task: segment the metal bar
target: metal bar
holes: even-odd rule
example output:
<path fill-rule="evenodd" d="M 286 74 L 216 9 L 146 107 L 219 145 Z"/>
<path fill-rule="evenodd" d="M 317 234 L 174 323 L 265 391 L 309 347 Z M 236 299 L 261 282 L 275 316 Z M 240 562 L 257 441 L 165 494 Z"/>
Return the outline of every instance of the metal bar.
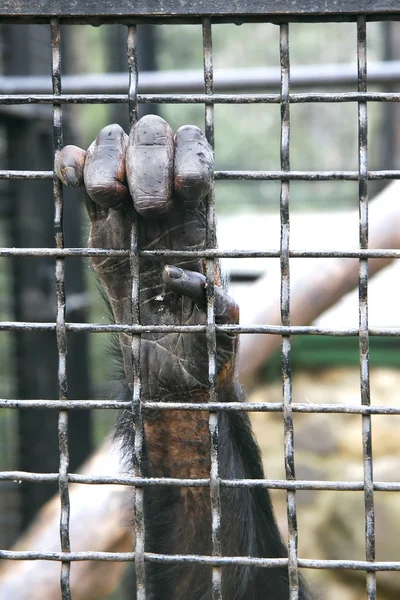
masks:
<path fill-rule="evenodd" d="M 375 521 L 373 487 L 372 443 L 371 415 L 363 414 L 362 419 L 364 486 L 365 520 L 365 544 L 366 560 L 373 562 L 375 558 Z M 359 337 L 361 402 L 364 405 L 370 405 L 369 341 L 368 326 L 368 258 L 359 258 Z M 367 171 L 368 167 L 367 102 L 359 102 L 358 109 L 358 144 L 359 166 L 359 215 L 360 223 L 359 230 L 360 248 L 364 249 L 368 248 L 368 184 Z M 357 49 L 358 89 L 361 93 L 367 90 L 366 20 L 365 16 L 359 16 L 357 23 Z M 372 571 L 367 573 L 366 583 L 367 600 L 376 600 L 376 573 Z"/>
<path fill-rule="evenodd" d="M 267 94 L 218 94 L 214 93 L 209 95 L 203 94 L 138 94 L 137 98 L 138 104 L 205 104 L 211 101 L 215 104 L 280 104 L 280 95 L 275 93 Z M 400 102 L 400 92 L 335 92 L 329 93 L 315 92 L 313 93 L 302 93 L 290 94 L 289 99 L 290 103 L 342 103 L 366 101 L 381 102 Z M 62 104 L 109 104 L 128 103 L 129 99 L 127 94 L 62 94 L 55 100 Z M 55 99 L 53 94 L 8 94 L 0 96 L 0 105 L 53 104 Z"/>
<path fill-rule="evenodd" d="M 212 16 L 212 24 L 223 24 L 232 23 L 239 25 L 246 23 L 266 23 L 279 24 L 283 22 L 308 23 L 355 22 L 358 14 L 364 14 L 364 10 L 358 10 L 353 13 L 344 12 L 315 15 L 311 14 L 293 14 L 289 13 L 267 16 L 261 14 L 241 15 L 212 15 L 212 10 L 207 13 Z M 97 26 L 111 24 L 116 24 L 128 26 L 134 22 L 138 25 L 147 25 L 200 24 L 205 16 L 179 15 L 160 15 L 154 13 L 150 16 L 138 16 L 126 15 L 120 16 L 112 14 L 97 16 L 61 16 L 60 19 L 63 25 L 88 25 Z M 0 15 L 0 24 L 48 24 L 50 19 L 47 15 Z M 390 12 L 371 12 L 367 14 L 367 22 L 382 21 L 400 21 L 400 14 Z"/>
<path fill-rule="evenodd" d="M 187 403 L 181 402 L 167 403 L 152 401 L 145 401 L 141 404 L 148 410 L 163 410 L 214 411 L 218 410 L 225 411 L 268 412 L 283 412 L 283 402 L 269 403 L 231 402 L 215 403 Z M 108 409 L 112 410 L 127 409 L 127 401 L 99 400 L 73 400 L 65 401 L 36 399 L 32 400 L 8 399 L 2 398 L 0 402 L 0 408 L 21 409 L 29 408 L 74 409 Z M 364 414 L 379 415 L 400 415 L 400 407 L 386 406 L 375 406 L 324 404 L 292 403 L 292 411 L 307 414 L 323 413 L 328 414 L 355 414 L 360 415 Z"/>
<path fill-rule="evenodd" d="M 59 474 L 59 490 L 61 503 L 60 522 L 60 539 L 62 552 L 71 553 L 69 528 L 70 508 L 68 473 L 69 464 L 68 425 L 68 413 L 67 409 L 61 409 L 59 414 L 58 429 L 60 459 Z M 67 400 L 68 396 L 67 379 L 67 342 L 65 320 L 65 257 L 57 257 L 56 262 L 55 275 L 57 307 L 56 332 L 58 355 L 58 387 L 60 400 Z M 61 92 L 61 80 L 60 27 L 57 19 L 52 19 L 51 25 L 52 71 L 53 92 L 55 100 Z M 55 243 L 57 247 L 62 249 L 64 245 L 63 226 L 63 200 L 61 183 L 55 176 L 53 186 L 55 211 L 54 218 Z M 54 161 L 57 152 L 63 147 L 62 124 L 62 108 L 60 104 L 54 103 L 53 110 L 53 141 Z M 62 599 L 67 600 L 71 599 L 70 584 L 70 562 L 63 560 L 61 566 L 60 580 Z"/>
<path fill-rule="evenodd" d="M 288 565 L 288 559 L 280 558 L 222 557 L 215 557 L 204 555 L 180 555 L 145 553 L 144 558 L 146 562 L 151 562 L 169 564 L 200 564 L 213 566 L 236 565 L 269 568 L 283 567 Z M 78 561 L 100 561 L 123 562 L 133 561 L 135 556 L 133 552 L 129 553 L 107 552 L 83 552 L 67 553 L 28 551 L 10 551 L 0 550 L 0 559 L 13 560 L 35 560 L 58 561 L 65 560 L 73 562 Z M 372 564 L 367 561 L 347 560 L 315 560 L 298 558 L 298 564 L 300 568 L 313 569 L 337 569 L 371 571 L 400 571 L 400 561 L 380 561 Z"/>
<path fill-rule="evenodd" d="M 309 326 L 273 326 L 265 325 L 253 326 L 231 325 L 215 325 L 216 332 L 232 332 L 244 334 L 257 333 L 286 336 L 297 335 L 311 335 L 341 337 L 358 337 L 360 328 L 353 328 L 333 329 L 325 327 Z M 139 325 L 72 323 L 66 322 L 66 331 L 86 331 L 92 333 L 126 333 L 130 334 L 149 333 L 186 333 L 191 332 L 195 333 L 206 332 L 206 325 Z M 31 331 L 56 331 L 56 323 L 28 322 L 0 322 L 0 331 L 14 331 L 18 330 Z M 369 336 L 392 337 L 400 337 L 400 328 L 380 327 L 382 328 L 369 328 Z"/>
<path fill-rule="evenodd" d="M 213 411 L 217 410 L 226 411 L 267 412 L 283 412 L 283 403 L 243 403 L 239 402 L 231 403 L 227 402 L 221 403 L 196 403 L 192 404 L 183 402 L 169 403 L 145 401 L 142 406 L 149 410 L 164 410 Z M 128 404 L 124 401 L 100 400 L 75 400 L 65 401 L 37 399 L 31 400 L 9 399 L 0 399 L 0 408 L 20 409 L 33 408 L 41 409 L 45 408 L 58 409 L 62 408 L 71 409 L 108 409 L 113 410 L 126 409 Z M 400 408 L 391 406 L 375 406 L 324 404 L 313 405 L 302 403 L 292 403 L 292 411 L 307 414 L 323 413 L 328 414 L 355 414 L 360 415 L 364 414 L 379 415 L 400 415 Z"/>
<path fill-rule="evenodd" d="M 141 399 L 141 368 L 140 357 L 141 335 L 138 331 L 132 335 L 131 349 L 133 381 L 133 386 L 131 403 L 134 426 L 134 441 L 133 472 L 135 477 L 141 477 L 143 468 L 143 453 L 144 435 Z M 146 600 L 146 583 L 144 557 L 145 547 L 144 493 L 143 487 L 135 486 L 134 494 L 135 546 L 135 560 L 136 594 L 137 600 Z M 137 34 L 137 27 L 131 24 L 128 28 L 127 45 L 127 53 L 129 77 L 129 99 L 128 103 L 130 127 L 134 127 L 138 119 L 137 91 L 138 87 Z M 130 261 L 132 290 L 131 291 L 132 325 L 140 325 L 140 294 L 139 283 L 140 279 L 139 248 L 139 231 L 137 215 L 135 213 L 132 218 L 131 235 Z"/>
<path fill-rule="evenodd" d="M 293 426 L 292 411 L 291 348 L 290 336 L 283 335 L 281 346 L 281 366 L 283 390 L 284 450 L 285 471 L 287 480 L 295 480 Z M 282 325 L 290 328 L 290 290 L 289 245 L 290 227 L 289 214 L 289 204 L 290 182 L 284 178 L 281 182 L 280 205 L 281 235 L 280 244 L 281 292 L 280 308 Z M 280 151 L 282 171 L 290 170 L 290 161 L 289 157 L 290 145 L 290 116 L 289 97 L 290 75 L 289 38 L 289 25 L 285 23 L 280 26 L 280 55 L 281 77 L 281 132 Z M 287 490 L 288 549 L 289 600 L 299 600 L 299 578 L 297 560 L 297 549 L 298 541 L 295 490 Z"/>
<path fill-rule="evenodd" d="M 139 257 L 143 257 L 196 258 L 206 257 L 223 258 L 280 258 L 280 250 L 255 250 L 257 251 L 208 249 L 200 250 L 182 250 L 159 249 L 139 251 Z M 129 250 L 82 248 L 0 248 L 0 257 L 13 256 L 25 256 L 38 257 L 43 256 L 56 257 L 79 256 L 83 257 L 102 256 L 129 256 Z M 352 250 L 289 250 L 289 258 L 400 258 L 400 249 L 366 249 Z"/>
<path fill-rule="evenodd" d="M 287 173 L 282 171 L 215 171 L 215 180 L 283 180 L 281 179 L 304 181 L 320 181 L 335 180 L 358 181 L 358 171 L 288 171 Z M 396 179 L 400 178 L 400 170 L 372 170 L 367 172 L 368 180 Z"/>
<path fill-rule="evenodd" d="M 212 557 L 221 557 L 221 506 L 219 476 L 219 460 L 218 411 L 209 411 L 210 450 L 210 489 L 212 540 Z M 216 342 L 215 315 L 215 291 L 214 282 L 216 265 L 214 257 L 206 257 L 206 288 L 207 310 L 206 334 L 208 361 L 209 403 L 215 403 L 217 399 Z M 203 20 L 202 27 L 203 43 L 204 79 L 204 90 L 207 96 L 213 94 L 214 88 L 212 52 L 212 34 L 211 21 L 208 17 Z M 214 186 L 206 198 L 206 248 L 212 248 L 216 247 L 216 230 Z M 211 101 L 205 104 L 205 135 L 210 145 L 214 151 L 214 106 Z M 212 600 L 223 600 L 222 591 L 222 572 L 220 567 L 214 565 L 212 569 Z"/>
<path fill-rule="evenodd" d="M 355 482 L 341 481 L 295 480 L 297 481 L 258 479 L 220 479 L 220 486 L 232 488 L 253 487 L 270 489 L 293 490 L 345 491 L 364 491 L 364 481 Z M 187 487 L 210 487 L 210 478 L 189 479 L 171 478 L 166 477 L 158 478 L 143 478 L 124 476 L 115 476 L 85 475 L 70 473 L 68 477 L 70 483 L 78 483 L 84 485 L 124 485 L 150 487 L 166 486 Z M 36 473 L 20 471 L 0 472 L 0 481 L 10 481 L 17 482 L 26 481 L 35 483 L 46 482 L 56 482 L 60 479 L 57 473 Z M 400 482 L 374 482 L 374 491 L 387 492 L 400 492 Z"/>
<path fill-rule="evenodd" d="M 280 171 L 275 171 L 225 170 L 223 171 L 214 171 L 214 180 L 277 180 L 286 179 L 293 180 L 316 181 L 337 180 L 358 181 L 358 171 L 290 171 L 286 172 Z M 53 171 L 2 170 L 0 170 L 0 179 L 14 180 L 25 179 L 37 180 L 48 179 L 53 179 L 54 175 Z M 400 179 L 400 170 L 372 170 L 367 172 L 368 180 L 396 179 Z"/>
<path fill-rule="evenodd" d="M 153 0 L 139 0 L 133 4 L 130 0 L 120 0 L 117 5 L 106 0 L 88 0 L 83 4 L 78 3 L 74 0 L 63 0 L 55 5 L 53 0 L 38 0 L 33 6 L 31 0 L 6 0 L 0 8 L 0 17 L 28 17 L 39 19 L 55 17 L 63 17 L 63 19 L 84 18 L 85 22 L 91 22 L 90 17 L 98 17 L 104 22 L 108 15 L 116 20 L 125 17 L 135 21 L 138 17 L 149 17 L 153 20 L 165 20 L 172 17 L 192 17 L 197 19 L 211 15 L 215 17 L 228 17 L 231 21 L 236 17 L 240 17 L 240 23 L 246 17 L 253 18 L 257 16 L 261 16 L 269 20 L 277 17 L 284 18 L 288 21 L 298 15 L 310 17 L 315 17 L 320 21 L 324 17 L 329 18 L 352 15 L 363 13 L 374 15 L 380 14 L 393 16 L 400 15 L 400 8 L 397 0 L 339 0 L 332 5 L 327 4 L 325 0 L 314 0 L 311 4 L 303 0 L 281 0 L 277 5 L 276 0 L 265 0 L 261 3 L 257 0 L 237 0 L 233 3 L 228 3 L 224 0 L 204 0 L 200 3 L 194 3 L 190 0 L 182 0 L 178 3 L 174 0 L 164 0 L 155 11 Z"/>

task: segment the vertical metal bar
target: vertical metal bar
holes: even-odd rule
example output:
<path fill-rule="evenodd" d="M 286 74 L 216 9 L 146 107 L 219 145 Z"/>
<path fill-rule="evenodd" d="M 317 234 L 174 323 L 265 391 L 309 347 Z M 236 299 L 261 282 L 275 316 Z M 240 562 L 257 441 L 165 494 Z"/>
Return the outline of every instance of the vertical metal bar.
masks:
<path fill-rule="evenodd" d="M 287 480 L 295 480 L 294 453 L 294 439 L 292 409 L 291 405 L 292 400 L 291 359 L 291 343 L 290 336 L 282 335 L 281 362 L 283 389 L 284 447 L 285 468 Z M 290 110 L 289 99 L 290 77 L 289 38 L 289 25 L 285 23 L 280 25 L 280 56 L 281 78 L 281 140 L 280 144 L 281 166 L 282 171 L 290 171 Z M 280 244 L 281 292 L 280 304 L 282 326 L 290 326 L 290 290 L 289 245 L 290 233 L 289 204 L 290 182 L 283 179 L 281 183 L 280 204 L 281 235 Z M 288 543 L 288 568 L 290 592 L 290 600 L 297 600 L 299 596 L 299 581 L 297 561 L 297 536 L 296 498 L 295 490 L 287 490 Z"/>
<path fill-rule="evenodd" d="M 132 355 L 133 389 L 132 396 L 132 411 L 134 422 L 134 446 L 133 469 L 135 477 L 141 477 L 143 468 L 143 425 L 141 401 L 141 383 L 140 350 L 141 338 L 140 334 L 132 334 Z M 134 496 L 135 540 L 135 565 L 137 593 L 137 600 L 146 600 L 146 588 L 144 555 L 145 547 L 144 496 L 144 488 L 135 486 Z M 127 51 L 129 75 L 129 98 L 128 102 L 130 126 L 134 126 L 138 119 L 137 91 L 138 87 L 137 36 L 136 25 L 128 26 Z M 140 276 L 138 222 L 137 216 L 133 215 L 131 231 L 131 254 L 130 259 L 132 286 L 131 301 L 132 325 L 140 325 L 139 286 L 139 274 Z"/>
<path fill-rule="evenodd" d="M 210 452 L 211 467 L 210 472 L 210 490 L 212 525 L 212 556 L 221 556 L 221 507 L 220 496 L 218 446 L 218 411 L 209 412 Z M 207 315 L 206 332 L 208 359 L 209 401 L 214 403 L 217 399 L 216 386 L 217 381 L 216 364 L 216 342 L 215 319 L 215 295 L 214 282 L 216 265 L 214 258 L 206 258 L 206 271 L 207 285 L 206 289 L 207 305 Z M 204 82 L 205 94 L 212 94 L 214 89 L 213 78 L 212 47 L 212 34 L 210 18 L 204 18 L 203 23 Z M 207 248 L 216 248 L 215 202 L 214 191 L 213 187 L 207 198 L 207 213 L 206 244 Z M 205 109 L 205 133 L 208 141 L 214 150 L 214 105 L 206 102 Z M 212 571 L 212 600 L 222 600 L 222 572 L 220 566 L 213 566 Z"/>
<path fill-rule="evenodd" d="M 373 485 L 372 442 L 371 415 L 362 415 L 362 424 L 364 485 L 366 560 L 373 562 L 375 558 L 375 525 Z M 370 405 L 369 343 L 368 320 L 368 258 L 361 258 L 359 266 L 359 340 L 361 401 L 363 405 Z M 368 249 L 368 163 L 367 140 L 367 102 L 358 102 L 358 144 L 359 166 L 359 229 L 360 249 Z M 366 22 L 366 16 L 358 16 L 357 25 L 357 56 L 358 78 L 358 91 L 367 92 Z M 376 572 L 366 572 L 366 587 L 368 600 L 376 600 Z"/>
<path fill-rule="evenodd" d="M 137 101 L 138 83 L 138 70 L 137 47 L 137 29 L 136 25 L 128 26 L 127 53 L 129 76 L 128 107 L 129 111 L 129 121 L 131 127 L 138 121 L 138 105 Z"/>
<path fill-rule="evenodd" d="M 60 533 L 61 548 L 62 552 L 71 552 L 69 532 L 70 504 L 68 480 L 69 460 L 68 433 L 68 410 L 60 410 L 58 426 L 59 450 L 60 454 L 59 475 L 59 489 L 61 502 Z M 65 322 L 65 258 L 56 258 L 56 267 L 55 276 L 57 305 L 56 334 L 58 353 L 58 392 L 60 401 L 68 399 L 67 376 L 67 340 Z M 58 19 L 51 19 L 52 76 L 53 95 L 61 95 L 61 64 L 60 41 L 60 28 Z M 63 227 L 63 205 L 62 186 L 60 180 L 54 175 L 53 187 L 54 203 L 54 227 L 56 248 L 64 248 Z M 62 126 L 62 106 L 55 102 L 53 106 L 53 144 L 54 158 L 63 145 Z M 61 567 L 61 575 L 60 579 L 62 600 L 70 600 L 70 561 L 63 561 Z"/>

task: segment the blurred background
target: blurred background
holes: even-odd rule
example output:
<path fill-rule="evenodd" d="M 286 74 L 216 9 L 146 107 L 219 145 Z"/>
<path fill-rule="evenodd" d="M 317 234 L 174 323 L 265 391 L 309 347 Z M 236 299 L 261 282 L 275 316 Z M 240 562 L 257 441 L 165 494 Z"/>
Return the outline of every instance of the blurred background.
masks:
<path fill-rule="evenodd" d="M 292 181 L 290 188 L 292 247 L 299 249 L 358 248 L 358 181 Z M 315 104 L 291 104 L 291 170 L 358 170 L 357 103 Z M 213 25 L 215 91 L 252 92 L 280 92 L 279 28 L 273 24 Z M 292 91 L 357 91 L 355 23 L 315 24 L 290 24 Z M 364 559 L 364 495 L 359 492 L 298 491 L 299 555 L 305 558 Z M 294 414 L 296 474 L 299 479 L 362 481 L 361 416 L 340 414 Z M 358 338 L 299 336 L 293 342 L 293 399 L 300 402 L 360 404 Z M 216 170 L 280 170 L 280 106 L 269 104 L 215 105 Z M 63 91 L 127 92 L 126 27 L 108 26 L 68 26 L 62 27 Z M 217 181 L 215 187 L 221 249 L 279 249 L 279 181 Z M 175 90 L 202 92 L 203 51 L 201 26 L 191 25 L 139 26 L 139 90 L 143 92 Z M 5 398 L 57 398 L 57 359 L 55 333 L 0 332 L 0 397 Z M 0 470 L 58 472 L 57 413 L 53 410 L 0 410 Z M 0 246 L 54 247 L 52 181 L 0 181 Z M 55 321 L 54 258 L 0 258 L 0 320 Z M 50 64 L 50 29 L 46 26 L 2 26 L 0 30 L 0 93 L 51 93 Z M 52 108 L 44 105 L 0 106 L 0 169 L 52 170 Z M 103 399 L 111 394 L 107 335 L 68 334 L 68 378 L 70 399 Z M 0 548 L 11 548 L 47 500 L 58 490 L 55 483 L 0 482 Z M 400 22 L 368 23 L 369 91 L 400 91 Z M 394 102 L 368 104 L 369 170 L 400 169 L 400 106 Z M 259 306 L 279 297 L 279 259 L 233 259 L 223 261 L 231 292 L 240 302 L 244 323 L 253 310 L 252 286 L 261 277 L 270 276 L 266 295 L 256 300 Z M 88 263 L 75 257 L 66 260 L 67 322 L 103 322 L 107 319 Z M 370 339 L 372 403 L 400 405 L 400 341 L 396 338 L 374 337 Z M 87 147 L 105 124 L 118 122 L 127 129 L 127 105 L 64 105 L 64 142 Z M 70 411 L 70 470 L 74 473 L 111 430 L 116 417 L 115 411 Z M 399 481 L 398 417 L 374 416 L 373 423 L 375 480 Z M 400 506 L 395 493 L 375 493 L 377 560 L 399 560 Z M 253 413 L 252 418 L 269 479 L 285 478 L 283 454 L 283 425 L 281 413 Z M 370 326 L 400 326 L 397 305 L 398 267 L 389 266 L 370 282 Z M 365 573 L 353 571 L 315 571 L 306 574 L 323 599 L 353 600 L 365 598 Z M 274 352 L 246 383 L 250 401 L 281 401 L 279 351 Z M 65 244 L 71 247 L 85 246 L 86 217 L 78 194 L 65 191 Z M 174 130 L 187 122 L 204 128 L 204 105 L 160 105 L 142 107 L 167 119 Z M 331 327 L 358 327 L 357 292 L 348 295 L 314 322 Z M 400 597 L 400 573 L 378 573 L 378 598 L 384 600 Z M 108 600 L 128 599 L 131 574 L 128 568 Z M 273 492 L 282 532 L 286 526 L 285 492 Z M 378 194 L 388 182 L 370 182 L 370 198 Z"/>

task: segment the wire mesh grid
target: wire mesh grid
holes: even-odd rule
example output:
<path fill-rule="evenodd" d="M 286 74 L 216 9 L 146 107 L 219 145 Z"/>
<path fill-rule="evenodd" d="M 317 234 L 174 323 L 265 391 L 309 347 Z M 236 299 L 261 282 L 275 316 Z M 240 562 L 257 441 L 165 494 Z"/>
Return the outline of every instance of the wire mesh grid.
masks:
<path fill-rule="evenodd" d="M 56 400 L 34 400 L 0 399 L 0 408 L 52 408 L 60 410 L 58 427 L 60 460 L 59 473 L 0 472 L 0 480 L 38 481 L 58 481 L 61 501 L 60 530 L 61 552 L 25 551 L 0 551 L 0 558 L 11 560 L 47 560 L 61 562 L 61 587 L 63 600 L 70 600 L 70 570 L 72 561 L 135 561 L 138 600 L 146 600 L 145 562 L 206 564 L 212 567 L 212 600 L 222 599 L 221 570 L 224 565 L 288 566 L 291 600 L 299 597 L 299 569 L 353 569 L 366 571 L 366 598 L 376 599 L 376 571 L 400 571 L 400 561 L 375 561 L 374 491 L 400 491 L 400 482 L 374 482 L 372 466 L 371 414 L 400 414 L 400 407 L 370 406 L 369 373 L 369 336 L 400 336 L 400 328 L 368 328 L 368 258 L 400 257 L 400 249 L 368 250 L 368 180 L 400 178 L 400 171 L 369 171 L 367 149 L 367 102 L 400 102 L 400 93 L 367 92 L 366 16 L 357 16 L 358 91 L 353 93 L 290 93 L 289 23 L 280 23 L 281 91 L 277 94 L 215 94 L 213 86 L 212 27 L 209 16 L 202 19 L 204 58 L 204 94 L 139 94 L 136 49 L 136 25 L 129 26 L 127 47 L 130 82 L 128 94 L 63 94 L 61 89 L 60 24 L 58 19 L 51 19 L 52 67 L 53 94 L 0 95 L 0 104 L 53 104 L 53 155 L 62 147 L 62 105 L 72 103 L 123 103 L 128 105 L 131 125 L 136 122 L 138 103 L 200 103 L 205 105 L 205 132 L 210 145 L 214 146 L 214 103 L 275 103 L 281 106 L 281 171 L 215 171 L 215 180 L 280 180 L 281 249 L 251 252 L 216 250 L 214 194 L 207 198 L 207 250 L 195 251 L 149 250 L 139 252 L 137 226 L 133 223 L 130 250 L 64 248 L 63 236 L 63 203 L 61 182 L 51 172 L 0 170 L 1 179 L 53 179 L 55 218 L 54 216 L 55 248 L 1 248 L 0 256 L 53 256 L 56 260 L 57 319 L 55 323 L 1 322 L 0 331 L 31 330 L 56 331 L 59 361 L 58 377 L 60 397 Z M 113 400 L 69 400 L 66 378 L 66 336 L 69 331 L 132 333 L 133 382 L 132 407 L 136 430 L 133 476 L 92 476 L 69 473 L 68 426 L 68 409 L 126 408 L 126 402 Z M 360 247 L 358 251 L 290 251 L 289 195 L 291 180 L 355 180 L 359 181 Z M 359 328 L 332 329 L 312 326 L 292 326 L 290 320 L 290 258 L 313 258 L 322 256 L 359 258 Z M 303 559 L 297 555 L 296 490 L 363 491 L 365 503 L 365 560 L 333 560 Z M 140 335 L 145 332 L 205 332 L 207 341 L 209 394 L 209 403 L 141 401 Z M 358 102 L 358 171 L 298 172 L 290 170 L 290 104 L 305 102 Z M 361 405 L 356 405 L 292 403 L 291 340 L 292 335 L 359 336 Z M 294 469 L 293 412 L 306 413 L 345 413 L 362 415 L 364 481 L 355 482 L 297 480 Z M 260 487 L 287 490 L 288 559 L 259 558 L 244 556 L 228 557 L 221 554 L 220 507 L 220 488 L 224 487 Z M 139 259 L 146 256 L 177 257 L 205 257 L 207 281 L 207 324 L 193 326 L 141 325 L 139 315 Z M 208 487 L 210 491 L 212 518 L 212 556 L 159 554 L 146 552 L 143 495 L 145 487 L 162 485 Z M 172 410 L 209 411 L 211 470 L 208 478 L 195 479 L 142 477 L 143 446 L 142 407 L 148 410 Z M 282 336 L 281 356 L 283 391 L 281 403 L 218 402 L 216 384 L 216 333 L 225 330 L 240 333 L 262 333 Z M 223 480 L 218 473 L 218 427 L 217 410 L 282 412 L 285 434 L 284 451 L 286 480 L 255 479 Z M 281 268 L 281 326 L 215 325 L 214 264 L 221 257 L 279 257 Z M 65 259 L 70 256 L 130 256 L 132 281 L 132 324 L 106 324 L 73 323 L 65 321 Z M 134 486 L 136 545 L 133 552 L 74 552 L 69 539 L 69 483 L 92 484 L 110 483 Z"/>

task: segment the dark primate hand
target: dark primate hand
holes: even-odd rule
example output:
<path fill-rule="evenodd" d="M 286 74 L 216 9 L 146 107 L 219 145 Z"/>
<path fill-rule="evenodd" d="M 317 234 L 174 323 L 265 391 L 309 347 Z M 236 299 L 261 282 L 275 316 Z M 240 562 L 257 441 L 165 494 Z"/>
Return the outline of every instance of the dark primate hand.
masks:
<path fill-rule="evenodd" d="M 183 126 L 174 136 L 168 124 L 160 116 L 148 115 L 137 122 L 128 137 L 119 125 L 111 125 L 102 129 L 86 153 L 75 146 L 66 146 L 57 156 L 57 174 L 64 184 L 71 187 L 83 186 L 90 223 L 89 246 L 95 248 L 129 249 L 132 216 L 137 212 L 140 250 L 162 249 L 185 250 L 204 249 L 206 236 L 206 197 L 212 185 L 213 153 L 202 132 L 195 126 Z M 186 258 L 169 265 L 166 259 L 155 257 L 140 257 L 140 324 L 204 324 L 206 320 L 205 259 Z M 208 367 L 206 337 L 204 333 L 141 334 L 141 359 L 143 394 L 149 398 L 179 398 L 208 389 Z M 117 323 L 132 324 L 130 263 L 127 257 L 93 257 L 91 262 L 106 291 Z M 226 333 L 217 333 L 217 371 L 219 384 L 232 378 L 237 344 L 236 336 Z M 235 303 L 221 288 L 219 269 L 215 271 L 215 319 L 217 324 L 238 323 L 238 309 Z M 132 385 L 131 334 L 120 334 L 120 340 L 127 382 Z"/>

